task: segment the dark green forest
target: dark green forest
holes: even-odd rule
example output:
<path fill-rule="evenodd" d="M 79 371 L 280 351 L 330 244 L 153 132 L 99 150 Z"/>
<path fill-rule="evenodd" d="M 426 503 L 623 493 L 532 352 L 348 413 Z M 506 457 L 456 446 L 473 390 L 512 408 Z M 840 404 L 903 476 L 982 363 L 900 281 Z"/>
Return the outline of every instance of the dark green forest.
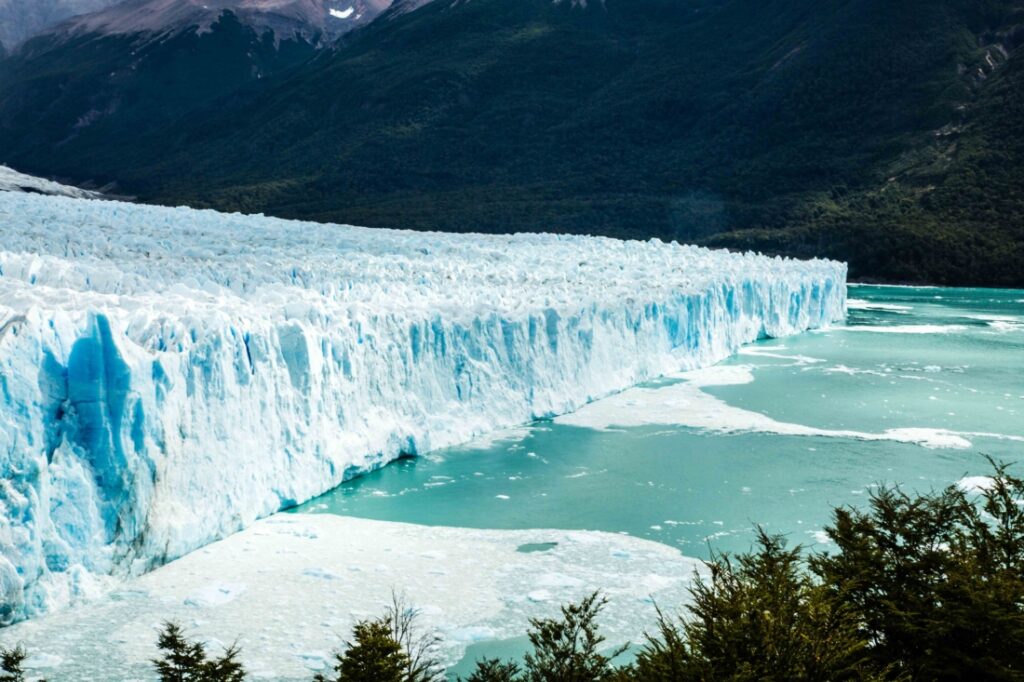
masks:
<path fill-rule="evenodd" d="M 694 242 L 711 246 L 846 260 L 853 280 L 1024 287 L 1024 8 L 1005 0 L 616 0 L 580 4 L 545 0 L 436 1 L 408 14 L 387 14 L 328 49 L 258 38 L 227 15 L 213 32 L 143 46 L 133 37 L 37 38 L 0 62 L 0 161 L 27 172 L 100 186 L 147 201 L 364 225 L 450 231 L 553 231 Z M 256 57 L 240 59 L 239 44 Z"/>

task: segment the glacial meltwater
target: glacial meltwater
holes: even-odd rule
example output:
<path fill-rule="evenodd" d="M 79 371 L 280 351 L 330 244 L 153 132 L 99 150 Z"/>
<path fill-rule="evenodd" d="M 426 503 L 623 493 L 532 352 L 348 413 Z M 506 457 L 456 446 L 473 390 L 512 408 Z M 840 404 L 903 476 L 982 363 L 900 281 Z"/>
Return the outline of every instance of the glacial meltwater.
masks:
<path fill-rule="evenodd" d="M 793 542 L 822 548 L 832 506 L 865 504 L 874 485 L 895 482 L 914 489 L 934 489 L 989 470 L 983 455 L 1013 461 L 1024 456 L 1024 291 L 1004 290 L 853 286 L 847 324 L 827 331 L 756 343 L 720 366 L 645 385 L 583 408 L 574 415 L 500 434 L 495 438 L 402 461 L 355 480 L 299 508 L 302 512 L 320 512 L 422 524 L 501 529 L 557 528 L 616 531 L 678 547 L 687 556 L 706 557 L 709 551 L 749 549 L 755 524 L 787 535 Z"/>
<path fill-rule="evenodd" d="M 481 442 L 404 460 L 349 483 L 301 507 L 299 511 L 329 513 L 422 524 L 504 529 L 555 528 L 615 531 L 672 545 L 688 556 L 707 557 L 710 551 L 748 550 L 756 524 L 814 549 L 827 549 L 825 529 L 834 505 L 866 505 L 873 486 L 896 483 L 918 490 L 938 488 L 989 472 L 984 455 L 1015 462 L 1024 457 L 1024 291 L 857 286 L 851 288 L 848 324 L 827 331 L 759 342 L 717 367 L 648 384 L 591 405 L 568 417 L 530 425 Z M 516 653 L 523 643 L 489 643 L 470 648 L 461 670 L 474 656 Z M 544 545 L 523 545 L 521 551 L 544 551 Z"/>

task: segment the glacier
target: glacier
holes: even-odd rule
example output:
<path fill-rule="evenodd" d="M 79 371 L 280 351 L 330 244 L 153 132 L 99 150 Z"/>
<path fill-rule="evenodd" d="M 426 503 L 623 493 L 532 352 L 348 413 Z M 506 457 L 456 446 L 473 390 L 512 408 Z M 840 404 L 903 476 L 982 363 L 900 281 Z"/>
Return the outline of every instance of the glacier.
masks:
<path fill-rule="evenodd" d="M 846 265 L 828 260 L 801 261 L 672 244 L 550 234 L 482 235 L 425 233 L 309 223 L 254 216 L 0 191 L 0 624 L 12 623 L 95 594 L 110 582 L 138 575 L 395 459 L 458 443 L 503 428 L 565 413 L 651 378 L 712 365 L 754 339 L 787 335 L 840 322 L 846 311 Z"/>
<path fill-rule="evenodd" d="M 0 192 L 21 192 L 63 196 L 86 199 L 100 199 L 104 196 L 98 192 L 62 184 L 19 172 L 7 166 L 0 164 Z"/>

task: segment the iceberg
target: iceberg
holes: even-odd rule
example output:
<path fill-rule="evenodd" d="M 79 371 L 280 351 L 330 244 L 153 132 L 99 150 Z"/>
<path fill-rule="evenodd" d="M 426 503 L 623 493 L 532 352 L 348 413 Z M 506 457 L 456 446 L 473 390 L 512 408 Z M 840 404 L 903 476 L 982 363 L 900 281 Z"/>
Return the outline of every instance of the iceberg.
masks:
<path fill-rule="evenodd" d="M 383 230 L 35 194 L 0 192 L 0 624 L 15 622 L 92 595 L 109 581 L 138 575 L 391 461 L 541 418 L 557 416 L 656 376 L 713 365 L 757 338 L 789 335 L 844 319 L 846 307 L 846 265 L 826 260 L 801 261 L 662 243 L 550 234 L 472 235 Z"/>

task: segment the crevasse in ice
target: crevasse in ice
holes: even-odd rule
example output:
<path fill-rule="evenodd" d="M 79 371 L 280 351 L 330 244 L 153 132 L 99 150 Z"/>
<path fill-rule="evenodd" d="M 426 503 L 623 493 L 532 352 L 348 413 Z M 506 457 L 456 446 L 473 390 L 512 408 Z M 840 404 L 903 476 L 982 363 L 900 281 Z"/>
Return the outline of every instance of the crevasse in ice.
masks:
<path fill-rule="evenodd" d="M 829 260 L 798 261 L 661 243 L 543 234 L 489 236 L 378 230 L 170 208 L 0 192 L 0 623 L 10 623 L 77 599 L 103 577 L 140 573 L 396 458 L 454 444 L 492 430 L 566 412 L 649 378 L 715 363 L 757 337 L 791 334 L 838 320 L 845 316 L 846 266 Z"/>

